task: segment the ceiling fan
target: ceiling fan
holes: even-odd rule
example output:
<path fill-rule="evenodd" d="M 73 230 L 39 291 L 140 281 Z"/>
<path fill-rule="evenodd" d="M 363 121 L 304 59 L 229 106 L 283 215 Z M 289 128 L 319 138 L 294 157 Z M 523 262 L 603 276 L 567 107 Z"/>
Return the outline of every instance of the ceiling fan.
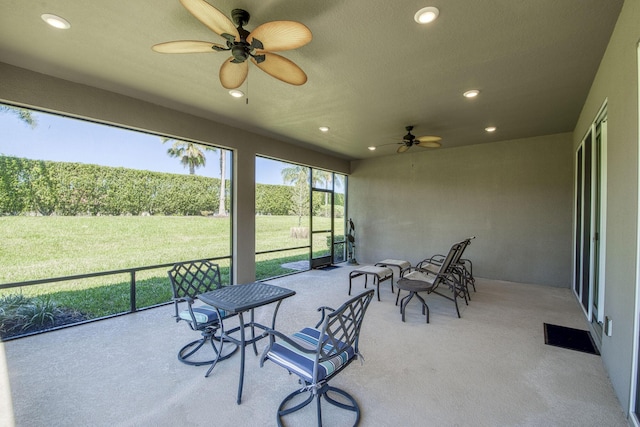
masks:
<path fill-rule="evenodd" d="M 443 138 L 436 136 L 423 136 L 417 137 L 412 134 L 413 126 L 406 126 L 407 134 L 403 138 L 402 142 L 397 143 L 402 145 L 397 149 L 397 153 L 402 153 L 406 151 L 410 148 L 415 145 L 426 148 L 437 148 L 441 146 L 439 141 Z"/>
<path fill-rule="evenodd" d="M 272 21 L 260 25 L 251 32 L 243 28 L 249 21 L 250 15 L 246 10 L 234 9 L 231 14 L 233 22 L 217 9 L 203 0 L 180 0 L 183 6 L 195 17 L 213 31 L 226 40 L 226 45 L 211 42 L 188 40 L 166 42 L 152 46 L 153 50 L 160 53 L 204 53 L 230 51 L 232 56 L 221 65 L 219 76 L 222 86 L 228 89 L 234 89 L 242 85 L 248 74 L 248 59 L 265 72 L 275 78 L 293 85 L 303 85 L 308 79 L 303 70 L 290 60 L 273 52 L 291 50 L 305 45 L 311 41 L 312 37 L 311 31 L 303 24 L 293 21 Z"/>

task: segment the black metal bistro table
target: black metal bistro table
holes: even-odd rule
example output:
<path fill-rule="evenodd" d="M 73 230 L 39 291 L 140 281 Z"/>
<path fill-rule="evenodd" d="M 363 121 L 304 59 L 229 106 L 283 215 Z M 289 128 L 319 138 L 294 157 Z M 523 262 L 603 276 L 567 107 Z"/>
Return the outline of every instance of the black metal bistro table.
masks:
<path fill-rule="evenodd" d="M 240 374 L 237 397 L 237 404 L 241 404 L 245 361 L 245 346 L 252 343 L 256 356 L 258 352 L 255 343 L 263 338 L 262 334 L 256 337 L 255 332 L 256 327 L 265 331 L 268 327 L 254 321 L 254 309 L 277 301 L 270 328 L 275 330 L 275 322 L 277 313 L 282 300 L 295 295 L 296 291 L 259 282 L 253 283 L 228 286 L 209 292 L 201 294 L 197 297 L 205 303 L 231 314 L 238 314 L 239 326 L 226 331 L 223 324 L 221 330 L 222 337 L 220 351 L 206 374 L 208 376 L 216 364 L 222 352 L 222 347 L 225 341 L 234 343 L 241 347 L 241 359 Z M 246 310 L 251 312 L 251 321 L 245 325 L 243 314 Z M 247 340 L 244 333 L 246 327 L 251 327 L 251 338 Z M 240 338 L 232 337 L 236 332 L 240 332 Z"/>

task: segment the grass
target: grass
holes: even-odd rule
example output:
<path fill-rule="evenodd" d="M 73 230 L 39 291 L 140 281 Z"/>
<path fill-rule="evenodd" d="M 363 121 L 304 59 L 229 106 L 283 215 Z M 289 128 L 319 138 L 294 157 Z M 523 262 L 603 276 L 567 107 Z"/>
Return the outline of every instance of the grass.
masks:
<path fill-rule="evenodd" d="M 223 256 L 230 256 L 231 250 L 229 218 L 140 216 L 122 217 L 0 217 L 0 227 L 4 241 L 0 249 L 0 265 L 9 266 L 0 270 L 0 283 L 9 283 L 30 280 L 153 265 L 184 260 Z"/>
<path fill-rule="evenodd" d="M 202 217 L 123 216 L 119 217 L 20 217 L 0 217 L 0 229 L 3 239 L 0 251 L 0 284 L 148 266 L 202 258 L 231 257 L 230 218 Z M 130 311 L 130 274 L 126 273 L 0 290 L 0 333 L 3 325 L 12 325 L 14 333 L 28 331 L 40 324 L 41 328 L 52 327 L 61 317 L 73 321 L 100 317 Z M 309 239 L 298 239 L 291 237 L 290 228 L 298 226 L 298 218 L 289 216 L 257 216 L 256 221 L 256 248 L 258 252 L 309 245 Z M 136 271 L 136 309 L 169 301 L 171 297 L 170 283 L 166 274 L 167 268 Z M 293 272 L 282 264 L 308 259 L 308 248 L 256 255 L 256 278 L 260 280 Z M 20 299 L 32 312 L 29 317 L 25 307 L 20 317 L 12 311 L 29 328 L 21 329 L 7 320 L 8 307 Z M 313 240 L 314 254 L 327 250 L 325 234 L 318 234 Z M 330 229 L 330 218 L 314 218 L 314 229 Z M 224 284 L 229 282 L 229 260 L 219 260 Z M 308 218 L 302 218 L 302 225 L 308 224 Z"/>

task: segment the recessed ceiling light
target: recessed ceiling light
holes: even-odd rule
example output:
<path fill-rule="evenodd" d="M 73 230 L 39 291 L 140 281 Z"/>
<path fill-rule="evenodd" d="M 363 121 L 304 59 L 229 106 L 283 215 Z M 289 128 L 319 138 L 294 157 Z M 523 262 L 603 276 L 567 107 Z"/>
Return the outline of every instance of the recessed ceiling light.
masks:
<path fill-rule="evenodd" d="M 497 128 L 494 126 L 488 126 L 490 127 L 486 127 L 485 130 L 487 132 L 492 132 L 496 131 Z"/>
<path fill-rule="evenodd" d="M 422 24 L 433 22 L 437 18 L 439 14 L 439 10 L 434 7 L 426 7 L 421 9 L 415 14 L 414 19 L 417 23 Z"/>
<path fill-rule="evenodd" d="M 321 126 L 320 125 L 319 130 L 323 132 L 327 132 L 331 129 L 327 126 Z"/>
<path fill-rule="evenodd" d="M 68 29 L 72 26 L 67 20 L 59 16 L 51 14 L 44 14 L 40 16 L 44 22 L 53 27 L 60 29 Z"/>
<path fill-rule="evenodd" d="M 479 95 L 479 90 L 475 90 L 475 89 L 473 90 L 469 90 L 463 93 L 463 96 L 467 98 L 473 98 Z"/>
<path fill-rule="evenodd" d="M 367 148 L 371 151 L 377 150 L 376 149 L 376 147 L 374 146 L 370 146 Z"/>
<path fill-rule="evenodd" d="M 236 89 L 232 89 L 234 90 L 230 90 L 229 93 L 232 97 L 239 98 L 243 97 L 245 95 L 244 92 L 241 91 Z"/>

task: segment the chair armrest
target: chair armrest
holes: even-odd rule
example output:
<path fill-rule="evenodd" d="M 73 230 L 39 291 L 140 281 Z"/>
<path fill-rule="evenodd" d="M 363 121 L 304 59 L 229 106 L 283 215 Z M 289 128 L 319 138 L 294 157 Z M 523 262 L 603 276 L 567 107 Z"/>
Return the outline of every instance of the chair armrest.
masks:
<path fill-rule="evenodd" d="M 186 296 L 184 297 L 174 297 L 173 296 L 172 301 L 177 302 L 186 302 L 190 304 L 190 305 L 194 303 L 195 300 L 193 298 Z"/>
<path fill-rule="evenodd" d="M 440 265 L 441 264 L 445 261 L 446 257 L 445 255 L 441 254 L 436 254 L 429 258 L 424 260 L 423 262 L 427 262 Z"/>
<path fill-rule="evenodd" d="M 172 297 L 171 300 L 173 301 L 174 305 L 175 312 L 174 317 L 176 318 L 176 322 L 179 322 L 181 320 L 185 320 L 179 317 L 179 303 L 185 302 L 188 303 L 189 311 L 191 312 L 191 305 L 193 304 L 194 300 L 193 298 L 186 296 L 184 297 Z M 191 313 L 192 319 L 193 317 L 194 319 L 193 313 Z"/>
<path fill-rule="evenodd" d="M 405 277 L 405 275 L 414 271 L 418 271 L 427 274 L 437 275 L 437 273 L 424 268 L 420 267 L 421 262 L 415 267 L 408 267 L 402 270 L 401 271 L 400 279 L 401 278 Z"/>
<path fill-rule="evenodd" d="M 200 322 L 196 319 L 193 309 L 195 298 L 186 296 L 182 297 L 175 297 L 171 299 L 174 301 L 175 308 L 175 312 L 176 322 L 179 322 L 180 320 L 184 320 L 192 323 L 192 328 L 196 330 L 206 323 Z M 179 312 L 178 303 L 182 302 L 186 302 L 187 306 L 186 308 L 189 313 L 191 320 L 186 319 L 179 317 Z M 223 316 L 219 309 L 217 307 L 209 306 L 216 310 L 218 317 L 218 321 L 222 326 L 222 320 L 231 316 L 227 315 Z"/>
<path fill-rule="evenodd" d="M 326 316 L 326 312 L 328 311 L 332 312 L 336 310 L 332 308 L 327 306 L 322 306 L 317 309 L 317 310 L 322 312 L 321 318 L 317 324 L 316 323 L 315 328 L 317 328 L 323 323 Z"/>
<path fill-rule="evenodd" d="M 433 265 L 439 267 L 442 265 L 446 258 L 445 256 L 440 254 L 436 254 L 429 258 L 427 258 L 423 260 L 416 264 L 416 266 L 420 268 L 425 268 L 422 266 L 427 265 Z"/>
<path fill-rule="evenodd" d="M 407 274 L 418 269 L 419 268 L 411 266 L 400 270 L 400 278 L 402 278 Z"/>

